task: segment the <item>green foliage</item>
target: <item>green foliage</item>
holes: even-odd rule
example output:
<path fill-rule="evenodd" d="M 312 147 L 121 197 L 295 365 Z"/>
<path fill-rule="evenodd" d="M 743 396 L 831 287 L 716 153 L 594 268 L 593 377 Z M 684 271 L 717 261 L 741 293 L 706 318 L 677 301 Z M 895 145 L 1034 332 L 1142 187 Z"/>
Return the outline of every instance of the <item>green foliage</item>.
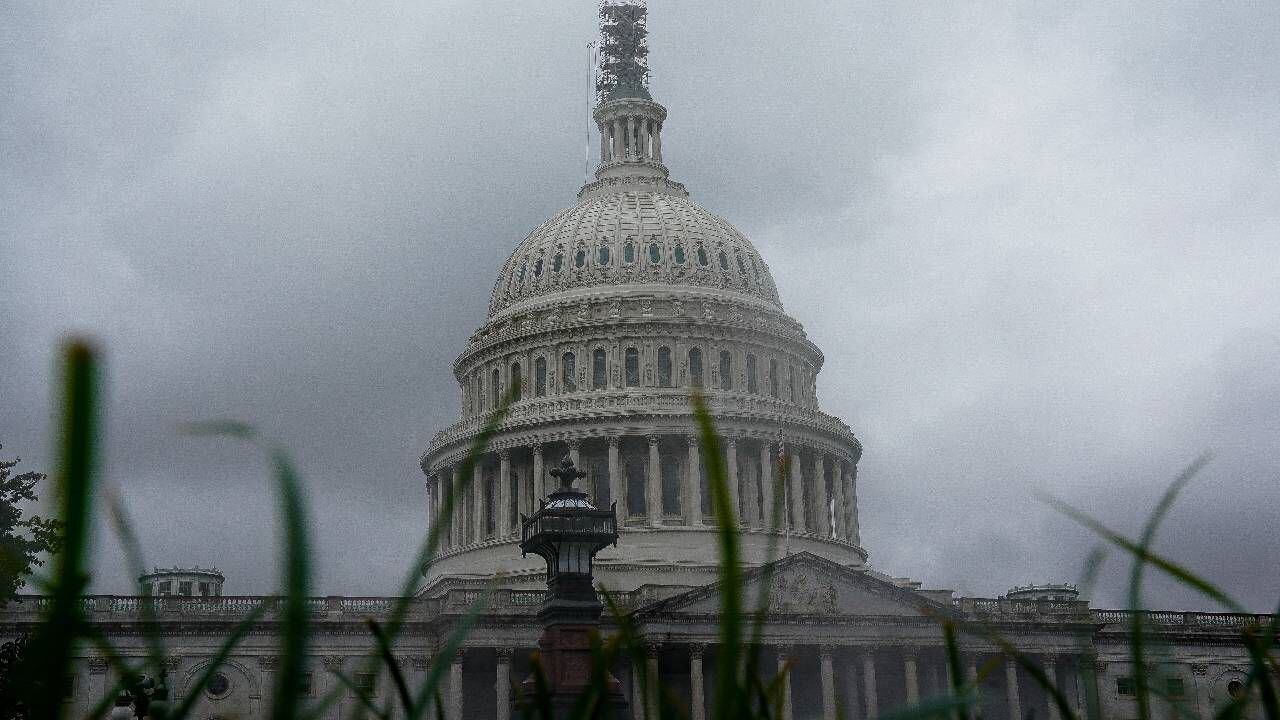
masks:
<path fill-rule="evenodd" d="M 37 515 L 24 518 L 24 506 L 38 501 L 37 488 L 47 477 L 42 473 L 31 471 L 13 474 L 21 459 L 0 460 L 0 608 L 10 600 L 36 567 L 43 566 L 42 554 L 55 553 L 59 547 L 61 523 L 56 520 L 42 518 Z"/>
<path fill-rule="evenodd" d="M 457 500 L 466 496 L 474 464 L 494 436 L 519 388 L 514 388 L 474 442 L 460 472 L 460 492 L 444 494 L 444 504 L 417 552 L 393 611 L 384 623 L 368 621 L 369 649 L 364 670 L 387 673 L 395 688 L 394 698 L 382 707 L 348 676 L 335 670 L 337 689 L 305 707 L 297 695 L 312 629 L 306 603 L 310 589 L 311 544 L 303 484 L 285 450 L 262 439 L 250 426 L 233 422 L 208 423 L 190 428 L 192 433 L 228 436 L 254 443 L 266 453 L 279 503 L 284 594 L 261 605 L 232 630 L 194 686 L 200 688 L 271 609 L 277 609 L 283 637 L 271 716 L 278 720 L 327 717 L 334 703 L 349 691 L 359 698 L 357 717 L 443 718 L 440 686 L 455 655 L 487 605 L 488 592 L 474 603 L 438 651 L 424 681 L 415 688 L 409 683 L 394 651 L 419 573 L 429 567 Z M 164 677 L 164 644 L 148 604 L 144 603 L 141 628 L 147 639 L 147 658 L 122 657 L 98 628 L 83 622 L 81 596 L 88 582 L 84 561 L 95 493 L 93 472 L 97 437 L 97 357 L 89 346 L 73 342 L 65 353 L 63 420 L 57 481 L 64 534 L 48 614 L 32 638 L 0 648 L 0 706 L 11 713 L 0 718 L 61 718 L 68 705 L 61 701 L 76 648 L 88 644 L 110 663 L 116 678 Z M 705 453 L 721 562 L 719 589 L 721 621 L 713 718 L 779 719 L 788 665 L 772 676 L 761 672 L 760 653 L 770 576 L 767 564 L 756 606 L 748 610 L 739 557 L 737 524 L 719 442 L 710 415 L 700 397 L 693 406 Z M 1038 665 L 992 627 L 938 617 L 951 682 L 949 694 L 881 713 L 882 720 L 941 718 L 965 720 L 975 714 L 979 683 L 1003 661 L 1016 662 L 1051 698 L 1063 720 L 1076 720 L 1075 710 Z M 639 686 L 632 697 L 648 720 L 683 717 L 673 693 L 647 671 L 645 640 L 636 620 L 601 590 L 607 608 L 606 635 L 593 638 L 590 683 L 569 716 L 583 720 L 611 717 L 605 699 L 616 664 L 629 660 Z M 1169 488 L 1136 541 L 1122 536 L 1075 509 L 1051 500 L 1058 508 L 1131 557 L 1130 607 L 1141 611 L 1141 584 L 1147 570 L 1158 571 L 1228 607 L 1240 608 L 1224 591 L 1152 549 L 1158 526 L 1179 493 L 1204 463 L 1195 462 Z M 1252 658 L 1243 698 L 1224 705 L 1214 720 L 1245 718 L 1247 702 L 1254 702 L 1268 720 L 1280 720 L 1273 677 L 1278 666 L 1273 646 L 1280 628 L 1280 607 L 1268 625 L 1245 628 L 1240 639 Z M 1001 651 L 973 677 L 965 676 L 959 653 L 960 635 L 980 636 Z M 535 653 L 532 697 L 517 699 L 522 717 L 543 720 L 552 718 L 547 683 Z M 134 569 L 146 567 L 130 521 L 117 500 L 108 497 L 111 520 Z M 1144 674 L 1146 665 L 1135 661 L 1140 718 L 1150 718 L 1151 699 L 1164 697 L 1160 684 Z M 1150 645 L 1138 611 L 1130 635 L 1130 652 L 1139 661 Z M 191 716 L 198 693 L 190 691 L 165 717 L 182 720 Z M 779 487 L 770 512 L 772 527 L 781 527 L 784 464 L 775 475 Z M 102 717 L 127 681 L 121 680 L 102 697 L 88 716 Z M 1099 718 L 1096 701 L 1090 701 L 1084 717 Z M 1089 574 L 1096 572 L 1101 555 L 1090 557 Z M 841 708 L 839 717 L 848 717 L 853 708 Z M 1096 698 L 1096 688 L 1086 682 L 1090 696 Z"/>

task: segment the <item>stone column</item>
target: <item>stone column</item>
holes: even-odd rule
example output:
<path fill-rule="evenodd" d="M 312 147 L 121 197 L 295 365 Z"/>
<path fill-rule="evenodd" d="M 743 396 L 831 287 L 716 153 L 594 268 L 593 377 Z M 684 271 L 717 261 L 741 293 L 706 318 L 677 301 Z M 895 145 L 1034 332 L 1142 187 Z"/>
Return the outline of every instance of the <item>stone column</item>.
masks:
<path fill-rule="evenodd" d="M 700 451 L 698 438 L 690 434 L 687 438 L 688 449 L 684 500 L 682 504 L 682 512 L 686 526 L 703 526 L 703 514 L 701 506 Z"/>
<path fill-rule="evenodd" d="M 648 521 L 651 528 L 662 524 L 663 511 L 662 506 L 662 487 L 659 442 L 658 435 L 649 435 L 648 439 L 648 467 L 646 487 L 646 498 Z"/>
<path fill-rule="evenodd" d="M 483 464 L 478 457 L 473 469 L 472 492 L 473 501 L 472 516 L 472 541 L 477 544 L 484 540 L 486 532 L 486 514 L 484 502 Z"/>
<path fill-rule="evenodd" d="M 102 657 L 89 657 L 87 660 L 89 675 L 90 704 L 94 702 L 99 698 L 105 697 L 107 690 L 107 673 L 109 664 L 107 659 Z"/>
<path fill-rule="evenodd" d="M 878 698 L 876 682 L 875 655 L 873 651 L 868 650 L 863 653 L 862 659 L 864 686 L 865 717 L 869 720 L 878 716 Z"/>
<path fill-rule="evenodd" d="M 628 516 L 627 503 L 627 492 L 625 480 L 623 476 L 620 460 L 620 437 L 614 436 L 608 438 L 608 445 L 607 456 L 611 498 L 616 503 L 618 520 L 620 524 L 625 522 Z"/>
<path fill-rule="evenodd" d="M 647 681 L 644 702 L 649 707 L 648 717 L 656 718 L 660 716 L 659 707 L 659 646 L 655 643 L 648 643 L 645 648 L 646 656 L 646 673 Z"/>
<path fill-rule="evenodd" d="M 1018 684 L 1017 663 L 1011 659 L 1005 660 L 1007 702 L 1010 718 L 1020 718 L 1022 717 Z"/>
<path fill-rule="evenodd" d="M 845 681 L 845 711 L 849 719 L 852 720 L 858 717 L 859 709 L 861 704 L 858 683 L 858 679 L 854 663 L 850 661 L 845 661 L 843 659 L 841 664 L 844 669 Z"/>
<path fill-rule="evenodd" d="M 860 530 L 858 516 L 857 493 L 857 466 L 851 462 L 849 472 L 847 476 L 849 497 L 848 514 L 848 518 L 847 522 L 850 542 L 856 545 L 860 545 Z"/>
<path fill-rule="evenodd" d="M 446 720 L 463 720 L 464 703 L 463 698 L 463 666 L 465 654 L 465 649 L 459 648 L 452 661 L 449 672 L 449 690 L 446 707 Z"/>
<path fill-rule="evenodd" d="M 278 655 L 257 656 L 257 662 L 260 670 L 261 696 L 269 708 L 274 703 L 274 695 L 277 690 L 275 681 L 278 668 Z M 169 677 L 173 677 L 177 674 L 170 671 Z"/>
<path fill-rule="evenodd" d="M 823 645 L 820 650 L 820 676 L 822 692 L 823 720 L 836 720 L 837 714 L 835 691 L 835 683 L 833 663 L 833 647 Z"/>
<path fill-rule="evenodd" d="M 726 442 L 726 466 L 727 481 L 731 505 L 735 517 L 741 525 L 745 515 L 744 514 L 740 497 L 740 482 L 737 458 L 737 440 L 729 437 Z"/>
<path fill-rule="evenodd" d="M 782 684 L 782 709 L 781 720 L 793 720 L 794 716 L 792 704 L 792 675 L 790 669 L 786 666 L 790 658 L 791 650 L 790 646 L 781 646 L 778 650 L 777 660 L 779 673 L 786 671 Z"/>
<path fill-rule="evenodd" d="M 657 123 L 654 138 L 654 155 L 656 160 L 660 162 L 662 161 L 661 139 L 661 123 Z"/>
<path fill-rule="evenodd" d="M 1198 715 L 1203 720 L 1208 720 L 1213 717 L 1212 702 L 1210 695 L 1210 688 L 1207 675 L 1208 665 L 1204 663 L 1193 663 L 1190 667 L 1193 676 Z M 1078 708 L 1082 709 L 1086 707 L 1085 700 L 1078 700 Z M 1077 693 L 1083 696 L 1083 689 Z M 1079 681 L 1080 675 L 1078 671 L 1076 676 Z"/>
<path fill-rule="evenodd" d="M 616 118 L 613 123 L 613 161 L 619 161 L 623 160 L 625 156 L 623 147 L 624 139 L 621 120 Z"/>
<path fill-rule="evenodd" d="M 608 162 L 609 158 L 609 131 L 606 125 L 599 125 L 600 143 L 600 162 L 603 163 Z"/>
<path fill-rule="evenodd" d="M 1043 670 L 1048 680 L 1051 687 L 1061 691 L 1061 687 L 1058 680 L 1056 657 L 1051 654 L 1045 654 L 1043 662 Z M 1047 712 L 1049 720 L 1061 720 L 1061 714 L 1056 702 L 1051 694 L 1047 694 L 1048 704 Z"/>
<path fill-rule="evenodd" d="M 834 464 L 832 469 L 833 483 L 835 494 L 835 534 L 837 538 L 848 541 L 849 536 L 847 518 L 848 493 L 845 485 L 844 464 L 843 460 L 837 456 L 833 458 Z"/>
<path fill-rule="evenodd" d="M 635 122 L 635 117 L 629 115 L 626 120 L 627 122 L 627 128 L 625 140 L 626 146 L 626 157 L 633 160 L 637 154 L 637 150 L 635 140 L 636 131 Z"/>
<path fill-rule="evenodd" d="M 646 714 L 644 696 L 642 692 L 641 675 L 641 671 L 638 666 L 633 663 L 630 667 L 631 689 L 629 698 L 629 702 L 632 712 L 632 720 L 646 720 Z"/>
<path fill-rule="evenodd" d="M 814 531 L 823 537 L 830 537 L 830 506 L 827 496 L 825 477 L 825 458 L 824 454 L 815 449 L 813 459 L 813 478 L 812 495 L 810 504 L 814 518 Z"/>
<path fill-rule="evenodd" d="M 496 654 L 495 690 L 496 694 L 496 720 L 509 720 L 511 707 L 510 694 L 511 688 L 510 669 L 513 652 L 513 648 L 497 648 Z"/>
<path fill-rule="evenodd" d="M 545 472 L 544 463 L 543 446 L 541 442 L 533 444 L 531 448 L 532 454 L 532 482 L 533 500 L 531 506 L 531 511 L 539 506 L 540 501 L 546 497 L 545 490 Z"/>
<path fill-rule="evenodd" d="M 904 679 L 906 702 L 909 706 L 919 704 L 920 695 L 916 649 L 912 648 L 903 649 Z"/>
<path fill-rule="evenodd" d="M 974 711 L 980 715 L 982 714 L 982 706 L 981 687 L 978 681 L 977 662 L 979 656 L 975 653 L 967 653 L 966 656 L 967 665 L 966 670 L 966 680 L 973 685 L 973 694 L 974 700 L 973 707 Z"/>
<path fill-rule="evenodd" d="M 500 538 L 506 538 L 511 534 L 510 519 L 512 502 L 510 486 L 511 463 L 509 450 L 505 449 L 499 451 L 500 466 L 496 494 L 498 499 L 495 514 L 495 534 Z"/>
<path fill-rule="evenodd" d="M 581 440 L 577 439 L 572 439 L 567 442 L 569 452 L 569 456 L 576 467 L 581 468 L 581 456 L 580 452 L 581 446 Z"/>
<path fill-rule="evenodd" d="M 451 544 L 455 548 L 467 544 L 468 540 L 466 532 L 466 497 L 464 489 L 464 479 L 462 475 L 462 465 L 456 465 L 452 474 L 451 492 L 453 505 L 451 533 L 453 539 Z"/>
<path fill-rule="evenodd" d="M 803 477 L 799 447 L 794 445 L 788 445 L 787 450 L 790 467 L 790 477 L 791 481 L 789 498 L 791 523 L 794 530 L 801 531 L 806 530 L 805 515 L 805 498 L 803 488 Z"/>
<path fill-rule="evenodd" d="M 760 453 L 760 462 L 761 470 L 759 479 L 762 504 L 761 510 L 760 527 L 768 529 L 773 519 L 773 507 L 775 502 L 772 443 L 766 440 L 761 442 Z M 785 516 L 781 520 L 785 524 Z"/>
<path fill-rule="evenodd" d="M 705 646 L 699 643 L 694 643 L 689 646 L 690 660 L 690 689 L 691 705 L 690 720 L 705 720 L 705 699 L 703 665 Z"/>

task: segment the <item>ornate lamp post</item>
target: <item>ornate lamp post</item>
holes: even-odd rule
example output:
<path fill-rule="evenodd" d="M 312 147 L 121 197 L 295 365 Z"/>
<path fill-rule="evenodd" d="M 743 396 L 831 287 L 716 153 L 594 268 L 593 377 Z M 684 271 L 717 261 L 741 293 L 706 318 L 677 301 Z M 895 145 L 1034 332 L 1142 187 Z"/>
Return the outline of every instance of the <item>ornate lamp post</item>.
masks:
<path fill-rule="evenodd" d="M 548 594 L 537 616 L 545 628 L 539 641 L 540 659 L 555 718 L 564 717 L 590 683 L 592 662 L 590 637 L 597 632 L 603 607 L 593 585 L 593 558 L 598 551 L 617 542 L 616 503 L 607 510 L 595 508 L 587 499 L 587 492 L 573 488 L 574 481 L 586 475 L 567 457 L 551 473 L 561 484 L 531 517 L 522 516 L 521 554 L 535 553 L 546 561 Z M 600 701 L 621 719 L 627 705 L 620 684 L 612 675 L 605 675 L 606 694 Z M 536 697 L 537 685 L 535 677 L 521 683 L 526 702 Z"/>

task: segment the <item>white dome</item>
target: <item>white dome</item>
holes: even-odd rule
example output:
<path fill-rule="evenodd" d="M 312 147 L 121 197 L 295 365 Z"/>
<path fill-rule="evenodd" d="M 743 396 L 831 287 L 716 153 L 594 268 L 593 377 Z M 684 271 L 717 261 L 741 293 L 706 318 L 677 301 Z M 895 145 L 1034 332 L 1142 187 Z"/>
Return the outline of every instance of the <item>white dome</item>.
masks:
<path fill-rule="evenodd" d="M 490 318 L 517 303 L 571 289 L 618 286 L 636 283 L 725 288 L 759 298 L 781 309 L 776 286 L 766 263 L 749 241 L 731 224 L 678 193 L 629 189 L 611 193 L 590 193 L 576 205 L 556 214 L 536 229 L 515 249 L 500 273 L 491 297 Z"/>

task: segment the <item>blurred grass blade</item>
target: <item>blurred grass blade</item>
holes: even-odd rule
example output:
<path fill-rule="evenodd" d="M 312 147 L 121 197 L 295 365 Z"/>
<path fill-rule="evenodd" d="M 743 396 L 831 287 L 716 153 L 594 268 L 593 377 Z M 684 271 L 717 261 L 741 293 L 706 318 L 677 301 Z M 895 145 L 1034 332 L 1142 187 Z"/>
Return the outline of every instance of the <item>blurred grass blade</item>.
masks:
<path fill-rule="evenodd" d="M 718 530 L 721 592 L 720 641 L 717 658 L 721 671 L 716 674 L 717 696 L 716 711 L 726 717 L 737 717 L 747 712 L 741 704 L 745 696 L 739 690 L 743 672 L 741 653 L 743 645 L 742 616 L 742 571 L 738 541 L 739 527 L 728 482 L 736 482 L 736 478 L 728 479 L 724 455 L 703 395 L 696 391 L 692 398 L 696 420 L 700 430 L 703 462 L 706 469 Z"/>
<path fill-rule="evenodd" d="M 131 582 L 137 582 L 140 577 L 147 573 L 140 544 L 126 510 L 118 494 L 109 488 L 105 494 L 109 510 L 109 518 L 126 556 L 126 560 L 132 572 Z M 164 645 L 155 611 L 155 600 L 145 596 L 139 603 L 139 611 L 142 633 L 147 645 L 149 656 L 149 665 L 157 674 L 164 669 Z"/>
<path fill-rule="evenodd" d="M 376 716 L 385 719 L 385 717 L 373 703 L 371 698 L 364 692 L 344 673 L 339 669 L 333 669 L 329 671 L 339 682 L 342 687 L 344 687 L 358 700 L 361 711 L 371 712 Z"/>
<path fill-rule="evenodd" d="M 96 351 L 84 340 L 71 340 L 62 350 L 62 416 L 57 444 L 59 456 L 56 489 L 63 529 L 62 550 L 56 557 L 55 585 L 49 614 L 41 624 L 31 645 L 34 650 L 22 671 L 27 682 L 43 684 L 43 690 L 30 698 L 31 717 L 55 719 L 63 717 L 68 706 L 62 701 L 69 689 L 69 672 L 77 638 L 82 628 L 82 608 L 80 599 L 88 583 L 85 567 L 92 516 L 93 476 L 96 469 L 98 434 L 98 360 Z"/>
<path fill-rule="evenodd" d="M 300 479 L 287 452 L 276 446 L 265 445 L 258 432 L 250 425 L 237 421 L 219 420 L 187 424 L 183 429 L 187 434 L 225 436 L 252 442 L 266 451 L 279 506 L 284 554 L 283 578 L 284 592 L 281 616 L 281 651 L 271 712 L 272 720 L 294 720 L 298 715 L 300 699 L 297 689 L 305 672 L 306 654 L 310 631 L 310 619 L 307 605 L 310 592 L 311 561 L 308 520 Z"/>
<path fill-rule="evenodd" d="M 966 690 L 967 683 L 959 651 L 955 626 L 953 622 L 948 619 L 943 621 L 942 627 L 944 638 L 944 645 L 948 668 L 949 679 L 953 697 L 966 700 L 954 709 L 958 720 L 967 720 L 972 700 Z"/>
<path fill-rule="evenodd" d="M 411 712 L 413 706 L 413 702 L 404 679 L 403 673 L 398 662 L 392 652 L 391 646 L 386 635 L 378 623 L 373 618 L 366 618 L 366 622 L 376 641 L 378 649 L 384 662 L 388 667 L 398 695 L 405 713 Z"/>
<path fill-rule="evenodd" d="M 441 651 L 436 655 L 428 676 L 415 697 L 412 709 L 406 716 L 405 720 L 416 720 L 422 716 L 430 706 L 429 699 L 435 694 L 444 673 L 446 672 L 464 641 L 477 621 L 481 612 L 487 607 L 493 593 L 493 588 L 491 584 L 472 604 L 465 615 L 453 630 Z M 450 688 L 451 693 L 461 692 L 461 688 Z"/>
<path fill-rule="evenodd" d="M 202 692 L 212 677 L 219 671 L 232 652 L 255 625 L 261 620 L 267 608 L 267 602 L 262 602 L 234 627 L 230 634 L 209 660 L 200 675 L 193 679 L 181 701 L 172 707 L 166 720 L 184 720 L 191 712 L 196 702 L 203 696 Z"/>

